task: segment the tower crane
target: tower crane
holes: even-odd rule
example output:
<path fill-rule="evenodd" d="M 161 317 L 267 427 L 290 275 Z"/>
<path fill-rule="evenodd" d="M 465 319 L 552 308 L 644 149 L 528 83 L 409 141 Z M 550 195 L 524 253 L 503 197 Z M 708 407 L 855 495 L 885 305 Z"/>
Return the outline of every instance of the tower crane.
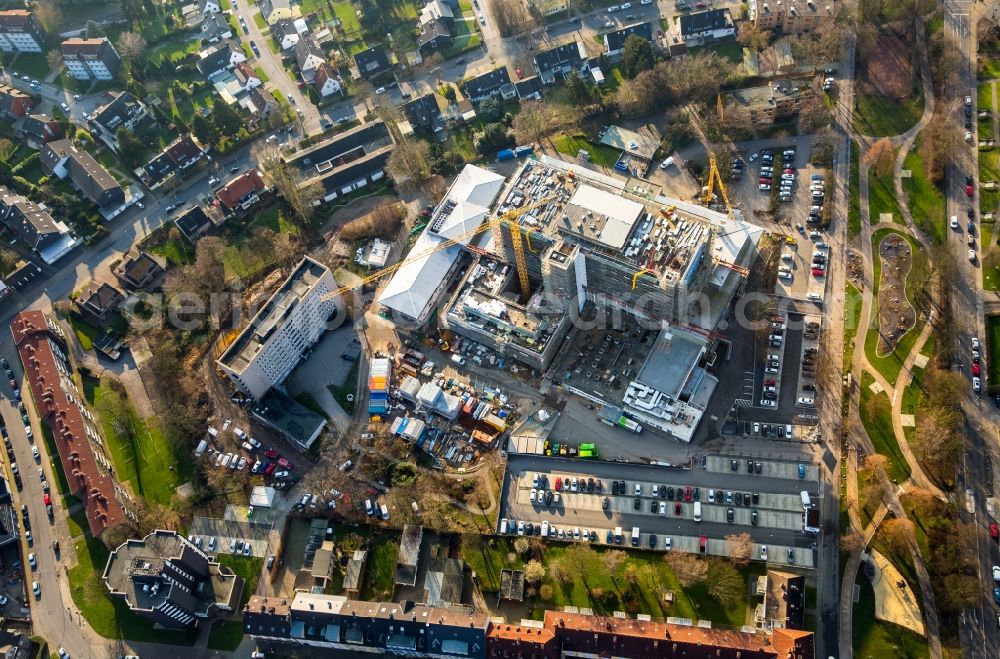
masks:
<path fill-rule="evenodd" d="M 727 213 L 731 213 L 732 209 L 720 174 L 717 166 L 717 162 L 714 154 L 709 153 L 709 174 L 705 191 L 701 199 L 703 203 L 708 204 L 712 201 L 715 185 L 717 184 L 720 193 L 724 201 Z"/>
<path fill-rule="evenodd" d="M 492 216 L 477 227 L 447 239 L 431 248 L 412 254 L 396 263 L 359 279 L 355 283 L 342 287 L 323 296 L 323 299 L 332 299 L 351 292 L 393 273 L 407 265 L 419 261 L 432 254 L 456 245 L 467 247 L 463 242 L 480 234 L 492 227 L 499 245 L 502 240 L 501 227 L 506 225 L 509 230 L 521 287 L 525 297 L 530 293 L 530 284 L 519 227 L 517 220 L 522 214 L 547 204 L 556 198 L 549 196 L 526 206 L 511 210 L 499 216 Z M 471 251 L 482 252 L 478 248 Z"/>

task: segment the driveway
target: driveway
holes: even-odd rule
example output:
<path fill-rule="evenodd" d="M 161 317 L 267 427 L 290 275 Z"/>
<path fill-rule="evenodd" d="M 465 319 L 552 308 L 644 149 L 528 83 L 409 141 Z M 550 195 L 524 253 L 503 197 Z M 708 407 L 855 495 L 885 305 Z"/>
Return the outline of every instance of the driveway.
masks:
<path fill-rule="evenodd" d="M 285 385 L 293 396 L 304 392 L 314 398 L 337 428 L 345 428 L 350 422 L 350 417 L 337 402 L 327 387 L 331 385 L 338 386 L 343 384 L 355 362 L 344 359 L 340 356 L 346 354 L 357 360 L 360 350 L 360 344 L 355 337 L 353 325 L 348 324 L 328 332 L 322 340 L 313 347 L 311 356 L 301 362 L 288 379 Z"/>

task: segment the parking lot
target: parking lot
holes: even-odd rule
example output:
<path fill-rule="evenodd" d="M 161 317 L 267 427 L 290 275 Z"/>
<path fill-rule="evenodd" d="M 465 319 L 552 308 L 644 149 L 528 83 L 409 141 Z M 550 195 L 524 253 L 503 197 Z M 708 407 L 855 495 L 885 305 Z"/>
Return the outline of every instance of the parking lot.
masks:
<path fill-rule="evenodd" d="M 237 552 L 233 550 L 233 542 L 249 544 L 250 550 L 249 554 L 238 552 L 243 555 L 262 557 L 266 556 L 268 551 L 268 538 L 270 530 L 270 525 L 253 524 L 233 519 L 226 519 L 195 517 L 189 529 L 189 536 L 202 550 L 211 555 L 222 554 L 233 554 Z M 215 541 L 215 549 L 210 549 L 210 541 L 213 537 Z"/>
<path fill-rule="evenodd" d="M 786 241 L 782 249 L 778 276 L 774 290 L 775 295 L 814 302 L 825 300 L 826 280 L 825 272 L 821 275 L 813 273 L 812 263 L 819 254 L 826 265 L 831 257 L 829 244 L 825 240 L 824 232 L 804 227 L 797 237 L 792 238 L 793 242 Z"/>
<path fill-rule="evenodd" d="M 754 558 L 758 558 L 762 544 L 768 547 L 768 561 L 814 568 L 813 548 L 814 537 L 803 532 L 801 491 L 807 490 L 812 501 L 818 501 L 817 466 L 804 464 L 801 479 L 798 462 L 760 461 L 760 473 L 746 471 L 746 458 L 737 459 L 737 471 L 733 471 L 730 457 L 706 456 L 703 466 L 685 470 L 648 465 L 581 461 L 533 456 L 511 456 L 502 494 L 501 519 L 508 519 L 509 532 L 518 533 L 518 521 L 540 526 L 548 521 L 550 540 L 584 540 L 588 534 L 594 544 L 607 544 L 610 530 L 615 545 L 614 530 L 620 527 L 625 537 L 621 545 L 630 545 L 633 526 L 640 529 L 640 547 L 699 553 L 703 536 L 706 554 L 728 555 L 725 536 L 747 531 L 754 541 Z M 535 487 L 536 501 L 530 501 L 535 474 L 544 476 L 546 488 Z M 625 481 L 624 494 L 614 494 L 613 481 Z M 701 521 L 694 521 L 695 495 L 701 505 Z M 579 480 L 576 493 L 568 483 L 575 477 Z M 561 478 L 558 501 L 555 496 L 556 478 Z M 553 493 L 551 503 L 545 504 L 545 490 Z M 589 491 L 589 480 L 594 478 L 594 492 Z M 674 499 L 670 499 L 667 488 L 673 488 Z M 544 491 L 541 503 L 537 491 Z"/>

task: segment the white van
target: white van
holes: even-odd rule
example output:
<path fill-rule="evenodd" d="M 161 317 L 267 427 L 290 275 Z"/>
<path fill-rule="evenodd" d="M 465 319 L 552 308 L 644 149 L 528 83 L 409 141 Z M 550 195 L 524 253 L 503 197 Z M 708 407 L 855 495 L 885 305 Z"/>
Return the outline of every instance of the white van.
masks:
<path fill-rule="evenodd" d="M 458 354 L 452 354 L 451 359 L 452 362 L 458 365 L 464 365 L 466 362 L 465 358 Z"/>
<path fill-rule="evenodd" d="M 804 510 L 808 510 L 810 507 L 810 499 L 809 495 L 807 491 L 801 491 L 800 496 L 802 504 Z"/>
<path fill-rule="evenodd" d="M 696 501 L 693 505 L 693 519 L 696 523 L 701 521 L 701 501 Z"/>
<path fill-rule="evenodd" d="M 666 503 L 661 501 L 659 504 L 659 515 L 662 516 L 666 516 Z"/>
<path fill-rule="evenodd" d="M 506 535 L 508 532 L 508 522 L 507 518 L 502 518 L 500 522 L 499 533 L 502 535 Z"/>
<path fill-rule="evenodd" d="M 389 511 L 386 504 L 382 503 L 380 508 L 381 512 L 381 518 L 386 521 L 390 519 Z"/>
<path fill-rule="evenodd" d="M 549 533 L 549 523 L 546 519 L 546 521 L 543 521 L 541 529 L 541 536 L 544 537 L 548 537 Z"/>
<path fill-rule="evenodd" d="M 639 545 L 640 541 L 640 531 L 639 527 L 633 527 L 631 537 L 631 544 L 635 547 Z"/>
<path fill-rule="evenodd" d="M 367 515 L 371 516 L 374 512 L 374 510 L 372 502 L 370 499 L 366 499 L 365 504 Z"/>
<path fill-rule="evenodd" d="M 204 454 L 207 449 L 208 445 L 206 440 L 201 440 L 197 446 L 195 450 L 195 457 L 199 457 Z"/>
<path fill-rule="evenodd" d="M 710 489 L 708 493 L 708 501 L 712 503 L 716 502 L 715 501 L 715 491 L 714 489 Z M 755 431 L 756 433 L 756 428 Z"/>

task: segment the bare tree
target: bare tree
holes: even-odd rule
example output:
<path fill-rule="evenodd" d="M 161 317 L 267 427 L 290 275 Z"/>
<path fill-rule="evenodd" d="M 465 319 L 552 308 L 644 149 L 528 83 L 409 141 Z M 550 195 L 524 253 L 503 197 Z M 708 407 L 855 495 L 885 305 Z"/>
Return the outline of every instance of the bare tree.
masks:
<path fill-rule="evenodd" d="M 57 33 L 61 20 L 61 12 L 57 4 L 50 0 L 44 0 L 46 1 L 34 3 L 31 7 L 31 12 L 35 20 L 42 29 L 48 34 L 52 35 Z"/>
<path fill-rule="evenodd" d="M 535 583 L 541 581 L 545 576 L 546 570 L 543 564 L 540 561 L 532 559 L 526 563 L 523 570 L 525 580 L 530 583 Z"/>
<path fill-rule="evenodd" d="M 941 182 L 944 178 L 946 166 L 950 164 L 955 164 L 955 156 L 962 142 L 959 130 L 949 118 L 946 112 L 935 112 L 930 121 L 921 133 L 920 153 L 928 179 L 935 183 Z"/>
<path fill-rule="evenodd" d="M 559 132 L 575 130 L 579 126 L 580 114 L 578 108 L 562 104 L 547 103 L 540 101 L 522 101 L 521 110 L 514 119 L 512 127 L 518 141 L 524 143 L 540 143 L 544 138 Z"/>
<path fill-rule="evenodd" d="M 322 186 L 317 183 L 307 183 L 282 159 L 280 150 L 273 145 L 259 144 L 254 147 L 253 152 L 256 160 L 262 168 L 266 179 L 270 186 L 280 194 L 300 225 L 307 225 L 314 213 L 316 204 L 320 200 L 322 193 Z"/>
<path fill-rule="evenodd" d="M 718 559 L 710 560 L 708 572 L 709 594 L 721 604 L 727 607 L 735 604 L 746 597 L 746 587 L 739 572 L 729 563 Z"/>
<path fill-rule="evenodd" d="M 709 566 L 708 561 L 699 557 L 698 555 L 684 552 L 670 552 L 665 554 L 664 558 L 681 585 L 686 588 L 706 580 Z"/>
<path fill-rule="evenodd" d="M 61 70 L 63 64 L 62 53 L 58 50 L 54 49 L 46 53 L 46 61 L 50 69 L 56 71 Z"/>
<path fill-rule="evenodd" d="M 431 152 L 430 144 L 426 140 L 415 138 L 404 138 L 397 143 L 387 163 L 387 169 L 395 182 L 402 190 L 412 190 L 429 177 L 431 172 L 430 168 Z"/>
<path fill-rule="evenodd" d="M 117 50 L 122 58 L 130 62 L 134 61 L 145 54 L 147 47 L 147 42 L 140 34 L 133 32 L 123 32 L 119 37 Z"/>
<path fill-rule="evenodd" d="M 865 546 L 864 539 L 862 535 L 847 528 L 842 534 L 840 544 L 842 550 L 849 553 L 863 550 Z"/>
<path fill-rule="evenodd" d="M 739 566 L 746 565 L 750 561 L 752 550 L 753 540 L 749 533 L 742 533 L 725 535 L 729 557 L 733 564 Z"/>
<path fill-rule="evenodd" d="M 892 173 L 896 157 L 896 150 L 892 141 L 887 138 L 881 138 L 874 143 L 868 150 L 863 157 L 863 161 L 866 166 L 874 168 L 876 174 L 880 177 L 885 177 Z"/>
<path fill-rule="evenodd" d="M 573 576 L 573 572 L 565 565 L 563 560 L 554 560 L 549 563 L 548 568 L 549 575 L 556 583 L 563 585 L 572 580 Z"/>
<path fill-rule="evenodd" d="M 609 575 L 613 580 L 620 566 L 628 559 L 627 553 L 621 550 L 616 549 L 605 552 L 600 556 L 605 569 Z"/>
<path fill-rule="evenodd" d="M 740 24 L 737 39 L 738 43 L 744 47 L 756 51 L 760 51 L 767 47 L 772 37 L 772 33 L 768 30 L 761 29 L 756 24 L 751 21 L 745 21 Z"/>
<path fill-rule="evenodd" d="M 889 549 L 898 556 L 906 555 L 915 542 L 915 527 L 912 521 L 905 518 L 896 518 L 885 520 L 879 530 Z"/>

